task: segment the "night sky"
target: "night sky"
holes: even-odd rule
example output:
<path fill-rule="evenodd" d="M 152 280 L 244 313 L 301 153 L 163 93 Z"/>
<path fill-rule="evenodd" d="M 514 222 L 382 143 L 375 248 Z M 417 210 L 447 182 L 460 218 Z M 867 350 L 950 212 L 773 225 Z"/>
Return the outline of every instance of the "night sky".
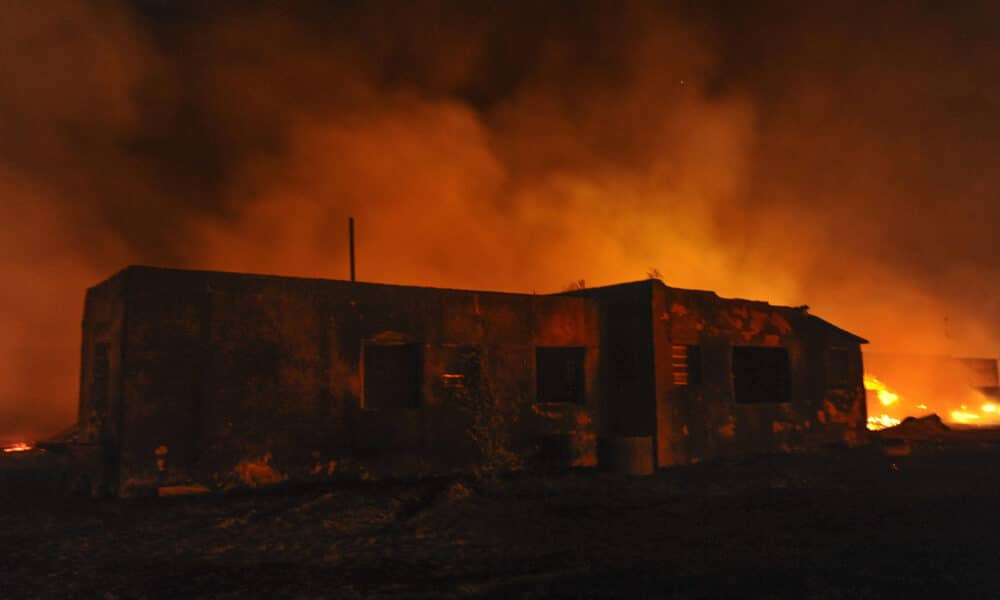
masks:
<path fill-rule="evenodd" d="M 579 279 L 597 285 L 644 278 L 654 268 L 667 284 L 800 306 L 873 341 L 874 350 L 1000 356 L 1000 172 L 1000 4 L 969 2 L 677 2 L 241 2 L 52 0 L 8 3 L 0 27 L 0 238 L 6 284 L 0 302 L 0 435 L 51 433 L 74 420 L 84 290 L 131 263 L 339 278 L 347 277 L 346 218 L 358 220 L 358 273 L 361 280 L 552 293 Z"/>

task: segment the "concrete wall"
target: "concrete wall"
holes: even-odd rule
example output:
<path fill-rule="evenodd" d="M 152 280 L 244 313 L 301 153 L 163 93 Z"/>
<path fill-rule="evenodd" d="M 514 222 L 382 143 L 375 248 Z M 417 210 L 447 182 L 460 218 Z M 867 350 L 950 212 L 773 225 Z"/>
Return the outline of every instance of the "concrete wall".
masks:
<path fill-rule="evenodd" d="M 657 463 L 662 466 L 755 452 L 786 451 L 840 443 L 853 444 L 863 441 L 866 418 L 859 339 L 801 310 L 758 302 L 720 298 L 712 292 L 671 289 L 658 283 L 653 287 L 652 310 L 656 376 Z M 739 346 L 786 348 L 790 365 L 789 402 L 742 404 L 735 401 L 733 383 L 733 348 Z M 673 345 L 698 345 L 701 353 L 701 384 L 675 385 L 670 357 Z M 846 352 L 848 363 L 848 381 L 834 383 L 827 380 L 831 348 Z"/>
<path fill-rule="evenodd" d="M 530 459 L 555 451 L 561 464 L 596 465 L 598 437 L 651 436 L 659 467 L 751 452 L 784 451 L 863 441 L 866 417 L 859 342 L 863 341 L 801 310 L 742 300 L 721 299 L 713 293 L 670 288 L 653 280 L 550 296 L 465 291 L 336 281 L 131 267 L 88 292 L 84 325 L 80 410 L 81 440 L 103 448 L 100 485 L 123 494 L 166 485 L 194 482 L 221 487 L 343 474 L 349 477 L 415 475 L 469 468 L 484 448 L 469 436 L 476 412 L 469 409 L 468 388 L 454 383 L 455 358 L 477 350 L 480 384 L 496 409 L 477 422 L 487 430 L 500 423 L 518 457 Z M 414 406 L 375 409 L 365 398 L 365 346 L 404 345 L 418 352 L 419 402 Z M 732 348 L 741 346 L 785 348 L 789 365 L 789 401 L 745 404 L 734 401 Z M 536 351 L 541 346 L 585 347 L 585 403 L 536 402 Z M 698 346 L 701 381 L 675 382 L 672 352 L 676 345 Z M 829 381 L 833 350 L 848 366 L 844 381 Z M 107 352 L 107 365 L 99 366 L 98 353 Z"/>
<path fill-rule="evenodd" d="M 652 290 L 655 285 L 652 280 L 576 291 L 568 295 L 592 299 L 599 304 L 601 340 L 601 353 L 605 360 L 600 367 L 604 405 L 600 410 L 606 427 L 601 433 L 608 436 L 628 437 L 657 435 L 655 396 L 657 383 L 655 371 L 654 342 L 651 315 Z"/>
<path fill-rule="evenodd" d="M 471 420 L 443 376 L 456 348 L 474 346 L 480 348 L 483 378 L 498 401 L 513 406 L 512 443 L 527 456 L 541 436 L 566 439 L 573 464 L 594 464 L 599 401 L 598 313 L 593 303 L 579 298 L 474 292 L 343 282 L 131 267 L 115 278 L 124 297 L 124 335 L 120 448 L 122 492 L 184 482 L 224 485 L 280 478 L 300 479 L 349 471 L 351 476 L 409 474 L 466 467 L 477 451 L 466 432 Z M 422 367 L 420 408 L 375 411 L 363 408 L 363 345 L 411 343 L 420 347 Z M 539 346 L 581 346 L 586 348 L 586 405 L 535 404 L 535 349 Z M 95 296 L 88 306 L 85 340 L 97 336 L 97 323 L 116 309 L 115 302 Z"/>
<path fill-rule="evenodd" d="M 122 342 L 125 331 L 125 314 L 123 298 L 123 277 L 114 277 L 88 290 L 86 294 L 82 327 L 81 361 L 78 424 L 78 440 L 92 493 L 102 495 L 117 490 L 119 482 L 119 455 L 122 397 L 123 349 Z"/>

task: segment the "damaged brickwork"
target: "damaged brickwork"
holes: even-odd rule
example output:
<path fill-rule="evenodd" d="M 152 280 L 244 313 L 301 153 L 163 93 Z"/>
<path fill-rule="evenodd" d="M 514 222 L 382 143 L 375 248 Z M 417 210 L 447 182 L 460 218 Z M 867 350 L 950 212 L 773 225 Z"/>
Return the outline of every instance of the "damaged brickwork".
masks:
<path fill-rule="evenodd" d="M 671 288 L 653 280 L 553 295 L 513 294 L 140 267 L 130 267 L 88 291 L 84 316 L 79 419 L 80 443 L 93 447 L 92 488 L 105 494 L 128 495 L 174 486 L 199 485 L 215 489 L 332 477 L 358 478 L 425 475 L 466 471 L 486 459 L 509 463 L 589 467 L 599 465 L 602 438 L 652 438 L 658 467 L 753 451 L 786 451 L 861 440 L 865 419 L 859 339 L 801 310 Z"/>

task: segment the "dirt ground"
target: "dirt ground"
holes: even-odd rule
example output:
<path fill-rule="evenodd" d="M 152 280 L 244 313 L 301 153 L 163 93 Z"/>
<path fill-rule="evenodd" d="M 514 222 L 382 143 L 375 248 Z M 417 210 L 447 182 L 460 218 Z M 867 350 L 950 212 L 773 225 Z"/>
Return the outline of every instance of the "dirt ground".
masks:
<path fill-rule="evenodd" d="M 1000 598 L 1000 447 L 991 439 L 967 437 L 889 449 L 890 456 L 878 446 L 805 455 L 764 456 L 663 470 L 653 477 L 638 480 L 593 471 L 524 475 L 493 483 L 447 480 L 268 489 L 222 495 L 121 501 L 71 501 L 53 494 L 24 496 L 8 484 L 0 508 L 0 594 L 5 598 L 56 598 L 299 597 L 308 598 L 485 596 L 490 597 L 841 598 Z"/>

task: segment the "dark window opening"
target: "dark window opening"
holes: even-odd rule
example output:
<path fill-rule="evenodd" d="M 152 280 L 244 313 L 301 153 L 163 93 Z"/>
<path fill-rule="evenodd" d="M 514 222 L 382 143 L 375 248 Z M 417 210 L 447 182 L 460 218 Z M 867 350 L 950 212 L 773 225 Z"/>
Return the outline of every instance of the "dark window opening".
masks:
<path fill-rule="evenodd" d="M 850 382 L 850 367 L 849 354 L 846 349 L 838 348 L 832 348 L 828 350 L 827 359 L 827 377 L 828 385 L 832 387 L 847 386 Z"/>
<path fill-rule="evenodd" d="M 481 367 L 481 352 L 478 346 L 453 346 L 445 349 L 444 371 L 441 376 L 444 387 L 451 389 L 459 389 L 476 390 L 479 386 Z"/>
<path fill-rule="evenodd" d="M 421 363 L 419 346 L 414 344 L 384 345 L 372 345 L 364 346 L 363 366 L 364 370 L 364 407 L 371 410 L 390 409 L 414 409 L 420 406 Z"/>
<path fill-rule="evenodd" d="M 544 403 L 555 402 L 581 404 L 585 404 L 585 374 L 584 367 L 585 347 L 540 347 L 536 349 L 537 402 Z"/>
<path fill-rule="evenodd" d="M 682 386 L 689 385 L 697 385 L 702 383 L 701 354 L 701 350 L 700 346 L 694 345 L 674 345 L 672 348 L 672 372 L 674 385 Z"/>
<path fill-rule="evenodd" d="M 735 397 L 736 403 L 784 403 L 790 401 L 789 368 L 788 352 L 786 348 L 739 346 L 733 348 L 732 359 L 732 367 Z"/>

